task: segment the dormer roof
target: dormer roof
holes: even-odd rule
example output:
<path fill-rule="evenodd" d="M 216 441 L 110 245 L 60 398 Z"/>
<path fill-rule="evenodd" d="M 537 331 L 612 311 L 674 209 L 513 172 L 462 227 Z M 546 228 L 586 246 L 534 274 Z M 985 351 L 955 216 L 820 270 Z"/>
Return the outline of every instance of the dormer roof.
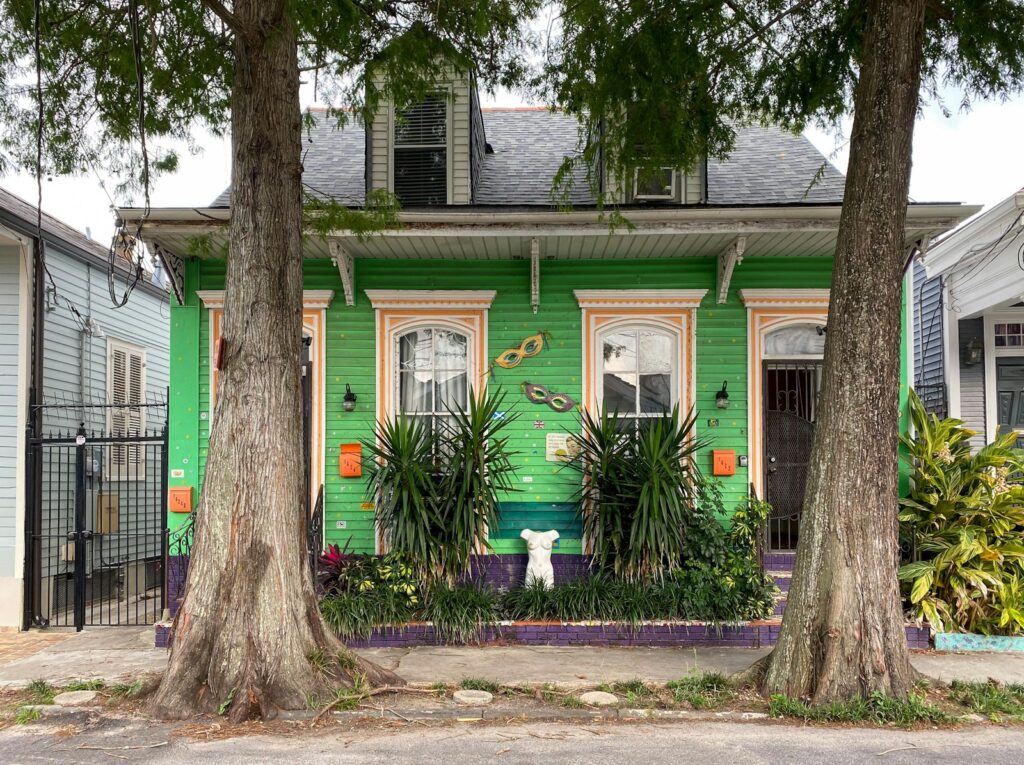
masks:
<path fill-rule="evenodd" d="M 773 126 L 736 126 L 736 145 L 726 160 L 709 160 L 707 170 L 707 203 L 715 206 L 748 205 L 841 204 L 845 177 L 806 138 Z M 481 111 L 487 142 L 493 151 L 482 156 L 473 205 L 491 207 L 552 207 L 551 184 L 565 157 L 577 151 L 580 124 L 570 115 L 540 107 L 485 108 Z M 314 125 L 304 136 L 303 152 L 304 182 L 309 192 L 331 198 L 356 208 L 365 202 L 365 128 L 354 120 L 339 130 L 323 111 L 314 112 Z M 580 169 L 568 201 L 577 206 L 594 205 L 594 199 Z M 226 190 L 213 201 L 212 207 L 228 207 L 230 193 Z"/>

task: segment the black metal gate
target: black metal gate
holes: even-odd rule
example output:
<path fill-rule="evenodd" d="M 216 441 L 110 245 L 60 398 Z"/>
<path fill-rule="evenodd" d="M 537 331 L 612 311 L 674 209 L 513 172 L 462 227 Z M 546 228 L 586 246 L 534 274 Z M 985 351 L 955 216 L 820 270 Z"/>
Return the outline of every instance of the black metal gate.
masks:
<path fill-rule="evenodd" d="M 821 378 L 821 362 L 786 362 L 765 361 L 763 371 L 765 499 L 773 508 L 768 522 L 767 539 L 771 551 L 795 550 L 798 541 L 801 515 L 817 410 L 817 402 Z"/>
<path fill-rule="evenodd" d="M 102 406 L 109 427 L 88 433 L 82 423 L 74 433 L 66 432 L 27 440 L 29 482 L 27 529 L 26 624 L 34 626 L 68 627 L 148 625 L 160 620 L 165 604 L 164 573 L 166 556 L 167 454 L 166 405 Z M 144 410 L 161 407 L 158 429 L 133 428 L 145 421 Z"/>

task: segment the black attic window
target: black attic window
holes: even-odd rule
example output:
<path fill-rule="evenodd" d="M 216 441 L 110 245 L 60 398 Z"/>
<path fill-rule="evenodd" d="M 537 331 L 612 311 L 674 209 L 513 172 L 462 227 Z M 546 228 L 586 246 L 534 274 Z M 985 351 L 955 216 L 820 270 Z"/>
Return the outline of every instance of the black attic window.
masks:
<path fill-rule="evenodd" d="M 394 130 L 394 192 L 403 206 L 447 205 L 448 174 L 447 169 L 447 103 L 443 95 L 437 94 L 428 96 L 420 103 L 403 110 L 396 115 Z"/>

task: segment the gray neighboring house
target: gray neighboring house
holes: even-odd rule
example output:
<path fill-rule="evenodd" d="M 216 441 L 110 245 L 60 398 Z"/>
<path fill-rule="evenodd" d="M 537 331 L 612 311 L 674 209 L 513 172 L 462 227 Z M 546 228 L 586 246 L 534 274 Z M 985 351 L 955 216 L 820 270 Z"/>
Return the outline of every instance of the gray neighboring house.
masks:
<path fill-rule="evenodd" d="M 914 306 L 915 386 L 932 411 L 960 419 L 978 434 L 971 442 L 977 448 L 993 440 L 998 433 L 1013 430 L 1024 435 L 1024 189 L 1020 190 L 935 243 L 914 267 Z"/>
<path fill-rule="evenodd" d="M 89 432 L 117 428 L 114 410 L 77 408 L 73 405 L 111 402 L 113 390 L 151 401 L 165 401 L 168 381 L 168 294 L 149 281 L 140 282 L 125 306 L 114 310 L 108 285 L 107 248 L 45 213 L 42 222 L 46 261 L 56 289 L 48 282 L 44 310 L 44 403 L 60 405 L 44 409 L 43 433 L 72 432 L 83 422 Z M 0 381 L 0 541 L 0 630 L 24 626 L 27 478 L 26 470 L 32 328 L 32 268 L 36 230 L 36 207 L 0 188 Z M 43 573 L 50 585 L 69 576 L 67 559 L 42 560 Z M 44 496 L 44 502 L 68 504 L 67 486 Z M 115 277 L 115 292 L 121 295 L 126 287 L 123 269 Z M 98 482 L 99 474 L 90 473 L 90 484 Z"/>

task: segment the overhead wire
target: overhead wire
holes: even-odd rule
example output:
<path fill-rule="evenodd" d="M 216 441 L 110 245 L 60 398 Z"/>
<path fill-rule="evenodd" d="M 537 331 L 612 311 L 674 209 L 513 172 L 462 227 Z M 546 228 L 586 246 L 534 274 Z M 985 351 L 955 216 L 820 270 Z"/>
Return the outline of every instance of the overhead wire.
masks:
<path fill-rule="evenodd" d="M 115 279 L 118 257 L 122 251 L 126 259 L 141 246 L 141 236 L 143 227 L 150 213 L 150 190 L 149 161 L 146 137 L 145 87 L 143 73 L 141 46 L 141 32 L 137 0 L 129 0 L 129 24 L 136 81 L 137 109 L 137 117 L 142 159 L 142 179 L 144 198 L 144 210 L 131 233 L 123 223 L 115 233 L 108 254 L 108 289 L 111 301 L 115 309 L 125 306 L 135 288 L 142 279 L 143 273 L 143 260 L 141 252 L 136 254 L 134 264 L 129 261 L 130 275 L 126 277 L 126 284 L 123 293 L 118 297 Z"/>

